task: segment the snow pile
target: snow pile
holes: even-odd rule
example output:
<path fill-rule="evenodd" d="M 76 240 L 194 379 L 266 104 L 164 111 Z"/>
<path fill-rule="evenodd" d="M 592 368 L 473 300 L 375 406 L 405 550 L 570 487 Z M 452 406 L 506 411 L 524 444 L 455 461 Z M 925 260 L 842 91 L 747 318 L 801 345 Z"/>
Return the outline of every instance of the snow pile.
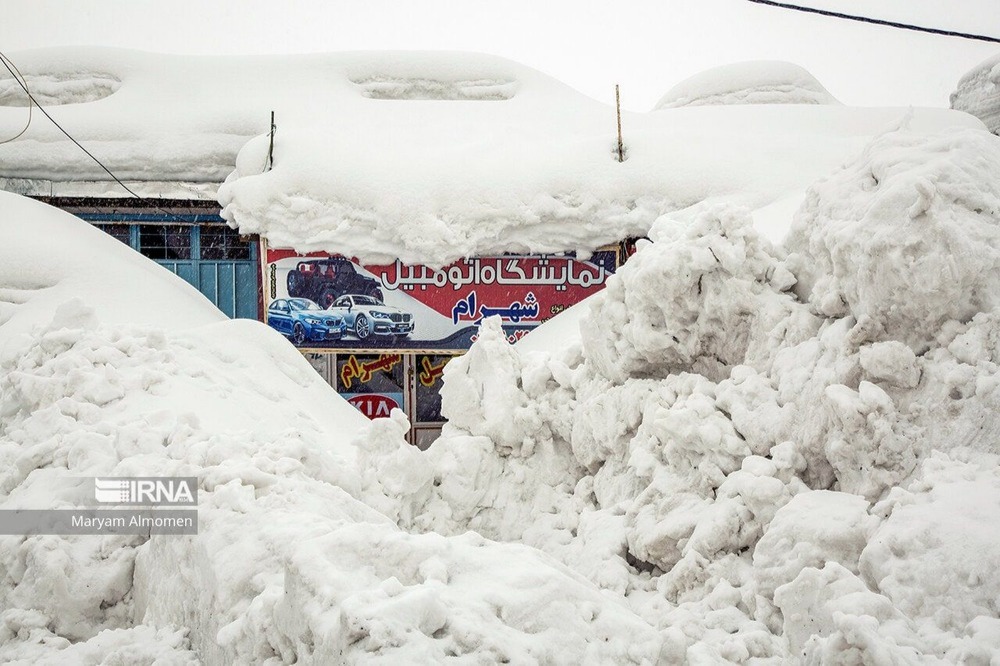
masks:
<path fill-rule="evenodd" d="M 776 248 L 756 234 L 747 210 L 704 205 L 689 225 L 663 217 L 646 243 L 595 299 L 582 321 L 579 342 L 566 335 L 552 352 L 508 346 L 497 324 L 488 322 L 469 354 L 447 365 L 443 410 L 451 422 L 425 454 L 386 444 L 364 479 L 363 494 L 410 530 L 460 534 L 472 528 L 485 536 L 539 547 L 616 596 L 663 633 L 665 661 L 706 663 L 803 660 L 808 663 L 987 663 L 1000 659 L 1000 585 L 994 573 L 1000 561 L 1000 411 L 1000 308 L 993 298 L 1000 228 L 1000 188 L 995 180 L 1000 140 L 978 129 L 928 137 L 902 130 L 880 137 L 851 163 L 811 188 L 785 248 Z"/>
<path fill-rule="evenodd" d="M 600 321 L 616 322 L 615 326 L 586 328 L 584 338 L 592 363 L 601 374 L 617 382 L 629 377 L 662 377 L 691 370 L 710 377 L 728 373 L 729 367 L 743 363 L 756 331 L 767 331 L 790 314 L 790 298 L 775 298 L 775 292 L 787 291 L 796 280 L 768 251 L 768 246 L 747 222 L 745 214 L 726 208 L 710 209 L 691 222 L 668 221 L 656 227 L 650 237 L 656 242 L 637 255 L 630 267 L 636 281 L 646 283 L 662 297 L 656 302 L 637 300 L 621 280 L 609 284 L 607 296 L 594 304 L 591 316 Z"/>
<path fill-rule="evenodd" d="M 950 98 L 952 108 L 972 114 L 982 120 L 989 130 L 996 134 L 1000 134 L 1000 53 L 979 64 L 962 77 Z"/>
<path fill-rule="evenodd" d="M 806 69 L 794 64 L 777 61 L 751 61 L 717 67 L 695 75 L 674 86 L 655 105 L 653 110 L 688 106 L 758 104 L 840 104 Z"/>
<path fill-rule="evenodd" d="M 26 198 L 0 192 L 4 244 L 0 248 L 0 350 L 19 335 L 28 333 L 35 326 L 49 322 L 59 306 L 72 299 L 82 299 L 100 321 L 109 324 L 139 324 L 165 328 L 186 328 L 224 321 L 226 317 L 183 279 L 160 268 L 123 244 L 76 218 L 53 214 L 42 206 Z"/>
<path fill-rule="evenodd" d="M 72 508 L 83 502 L 78 476 L 197 476 L 199 481 L 198 536 L 0 536 L 0 660 L 4 663 L 277 663 L 440 662 L 454 656 L 472 662 L 656 663 L 663 637 L 620 599 L 608 597 L 587 580 L 529 546 L 495 543 L 473 534 L 452 537 L 402 532 L 392 519 L 361 502 L 365 470 L 378 449 L 402 436 L 397 421 L 386 420 L 366 435 L 370 422 L 333 392 L 294 348 L 262 323 L 226 319 L 180 281 L 78 219 L 14 195 L 0 194 L 0 272 L 5 320 L 0 326 L 0 508 Z"/>

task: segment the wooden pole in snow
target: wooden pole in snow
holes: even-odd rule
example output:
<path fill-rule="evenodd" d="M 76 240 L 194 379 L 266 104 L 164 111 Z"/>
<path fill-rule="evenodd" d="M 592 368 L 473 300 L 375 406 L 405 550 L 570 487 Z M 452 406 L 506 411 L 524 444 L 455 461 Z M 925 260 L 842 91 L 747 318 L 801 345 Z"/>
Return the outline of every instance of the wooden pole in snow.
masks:
<path fill-rule="evenodd" d="M 275 114 L 272 109 L 270 116 L 271 116 L 270 123 L 270 140 L 267 161 L 267 168 L 269 171 L 273 164 L 274 135 L 276 127 L 275 124 Z"/>
<path fill-rule="evenodd" d="M 618 160 L 620 164 L 624 161 L 623 148 L 622 126 L 621 119 L 620 96 L 619 86 L 617 83 L 615 87 L 616 101 L 617 122 L 618 138 Z"/>

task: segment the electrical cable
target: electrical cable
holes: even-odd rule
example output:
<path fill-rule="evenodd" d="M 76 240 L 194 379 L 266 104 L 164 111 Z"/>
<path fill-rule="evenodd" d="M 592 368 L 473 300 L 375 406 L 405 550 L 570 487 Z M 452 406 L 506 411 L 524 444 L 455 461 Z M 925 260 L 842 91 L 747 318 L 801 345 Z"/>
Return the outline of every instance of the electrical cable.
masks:
<path fill-rule="evenodd" d="M 184 222 L 183 219 L 168 211 L 155 205 L 153 201 L 137 194 L 120 180 L 116 175 L 59 124 L 34 97 L 26 85 L 19 80 L 15 74 L 16 66 L 4 53 L 0 52 L 0 61 L 17 82 L 27 95 L 30 103 L 34 103 L 42 114 L 46 116 L 63 134 L 86 154 L 96 163 L 118 184 L 135 199 L 152 204 L 152 208 L 178 221 Z"/>
<path fill-rule="evenodd" d="M 0 141 L 0 145 L 14 141 L 22 136 L 27 131 L 31 124 L 33 111 L 34 102 L 29 94 L 28 101 L 28 117 L 27 122 L 23 129 L 17 134 L 11 138 Z M 23 75 L 13 62 L 6 61 L 5 64 L 9 63 L 16 70 L 15 81 L 17 81 L 22 88 L 27 89 L 27 82 Z M 17 77 L 21 77 L 18 82 Z"/>
<path fill-rule="evenodd" d="M 923 32 L 937 35 L 957 37 L 995 43 L 1000 43 L 1000 38 L 926 27 L 867 17 L 846 14 L 815 8 L 796 5 L 768 0 L 747 0 L 751 2 L 786 9 L 826 16 L 909 30 Z"/>

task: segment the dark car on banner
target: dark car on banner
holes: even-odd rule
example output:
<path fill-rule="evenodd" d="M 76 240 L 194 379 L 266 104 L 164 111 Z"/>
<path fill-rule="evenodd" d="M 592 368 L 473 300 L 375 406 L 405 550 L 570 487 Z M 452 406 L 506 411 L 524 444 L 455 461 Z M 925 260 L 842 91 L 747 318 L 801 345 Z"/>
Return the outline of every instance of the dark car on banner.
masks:
<path fill-rule="evenodd" d="M 289 337 L 295 345 L 300 346 L 309 341 L 322 342 L 340 340 L 346 331 L 346 321 L 339 314 L 322 308 L 311 300 L 303 298 L 276 299 L 269 305 L 267 313 L 267 324 L 281 333 Z"/>
<path fill-rule="evenodd" d="M 287 289 L 289 297 L 310 299 L 325 308 L 330 307 L 338 297 L 348 294 L 356 294 L 368 296 L 378 301 L 383 301 L 383 295 L 379 283 L 373 278 L 360 274 L 352 261 L 342 257 L 329 257 L 324 259 L 305 260 L 299 261 L 294 269 L 290 270 L 287 276 Z"/>
<path fill-rule="evenodd" d="M 379 300 L 370 296 L 357 294 L 349 294 L 337 298 L 328 311 L 333 312 L 343 317 L 347 327 L 358 339 L 364 341 L 373 336 L 383 337 L 391 336 L 398 340 L 407 337 L 414 329 L 413 315 L 398 308 L 386 305 Z"/>

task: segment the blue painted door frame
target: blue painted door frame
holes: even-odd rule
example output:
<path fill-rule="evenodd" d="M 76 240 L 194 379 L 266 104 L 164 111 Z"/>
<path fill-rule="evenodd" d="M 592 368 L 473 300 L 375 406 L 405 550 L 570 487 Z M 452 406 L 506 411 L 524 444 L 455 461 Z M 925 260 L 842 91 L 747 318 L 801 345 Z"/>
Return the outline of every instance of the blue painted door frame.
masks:
<path fill-rule="evenodd" d="M 225 261 L 187 260 L 155 260 L 159 264 L 170 270 L 196 288 L 229 317 L 258 319 L 258 267 L 256 261 L 231 260 Z"/>
<path fill-rule="evenodd" d="M 225 223 L 217 216 L 195 215 L 184 222 L 191 222 L 190 259 L 177 260 L 169 259 L 153 259 L 159 264 L 179 276 L 197 289 L 229 317 L 258 319 L 258 299 L 259 279 L 258 248 L 256 243 L 249 243 L 249 259 L 229 260 L 201 260 L 201 223 Z M 143 215 L 131 215 L 126 218 L 119 214 L 91 214 L 80 214 L 84 220 L 99 224 L 129 224 L 129 245 L 134 249 L 141 252 L 140 233 L 141 222 L 162 224 L 176 221 L 177 216 Z"/>

